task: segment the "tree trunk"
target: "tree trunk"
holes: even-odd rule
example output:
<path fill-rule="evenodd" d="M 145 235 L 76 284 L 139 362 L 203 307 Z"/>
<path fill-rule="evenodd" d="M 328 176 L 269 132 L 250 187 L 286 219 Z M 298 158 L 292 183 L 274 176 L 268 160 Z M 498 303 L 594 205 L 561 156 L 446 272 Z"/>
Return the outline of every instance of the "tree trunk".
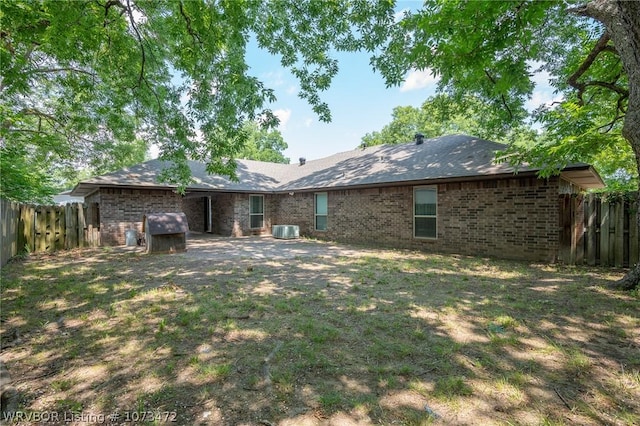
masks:
<path fill-rule="evenodd" d="M 613 43 L 622 61 L 629 83 L 629 97 L 628 108 L 625 115 L 622 133 L 623 137 L 630 143 L 635 155 L 637 169 L 640 177 L 640 1 L 627 1 L 593 0 L 581 7 L 574 9 L 575 13 L 592 18 L 603 23 L 609 32 Z M 615 284 L 615 288 L 627 290 L 638 288 L 640 281 L 640 261 L 629 272 L 626 276 Z M 640 227 L 640 209 L 637 210 L 636 219 Z M 636 195 L 640 206 L 640 189 Z"/>

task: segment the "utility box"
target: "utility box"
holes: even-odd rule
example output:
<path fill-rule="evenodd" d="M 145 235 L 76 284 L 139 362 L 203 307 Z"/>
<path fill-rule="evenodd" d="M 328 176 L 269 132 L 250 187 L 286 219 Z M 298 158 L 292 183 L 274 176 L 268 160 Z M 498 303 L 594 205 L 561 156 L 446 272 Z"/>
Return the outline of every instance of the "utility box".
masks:
<path fill-rule="evenodd" d="M 131 230 L 131 229 L 125 231 L 125 245 L 128 246 L 136 246 L 137 244 L 137 231 L 135 230 Z"/>
<path fill-rule="evenodd" d="M 280 239 L 294 239 L 299 238 L 299 226 L 295 225 L 272 225 L 272 237 Z"/>
<path fill-rule="evenodd" d="M 185 213 L 156 213 L 145 215 L 143 219 L 143 231 L 145 235 L 147 249 L 146 253 L 173 253 L 186 251 L 186 234 L 189 230 L 187 219 Z"/>

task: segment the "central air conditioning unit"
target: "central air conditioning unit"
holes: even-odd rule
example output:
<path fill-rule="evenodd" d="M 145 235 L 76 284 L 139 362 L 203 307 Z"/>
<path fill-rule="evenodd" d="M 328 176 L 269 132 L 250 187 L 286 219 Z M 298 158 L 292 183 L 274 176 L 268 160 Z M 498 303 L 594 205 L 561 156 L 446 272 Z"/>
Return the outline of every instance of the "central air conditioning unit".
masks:
<path fill-rule="evenodd" d="M 272 225 L 272 237 L 280 239 L 294 239 L 299 238 L 299 226 L 295 225 Z"/>

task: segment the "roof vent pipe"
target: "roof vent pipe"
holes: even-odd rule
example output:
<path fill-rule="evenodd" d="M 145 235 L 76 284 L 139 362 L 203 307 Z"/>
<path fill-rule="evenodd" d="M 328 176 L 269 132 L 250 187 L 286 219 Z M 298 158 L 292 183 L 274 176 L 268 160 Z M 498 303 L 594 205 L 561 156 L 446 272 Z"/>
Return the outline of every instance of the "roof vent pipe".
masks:
<path fill-rule="evenodd" d="M 300 166 L 302 166 L 306 164 L 306 158 L 302 157 L 301 158 L 300 156 L 299 161 Z"/>
<path fill-rule="evenodd" d="M 416 145 L 420 145 L 424 143 L 424 135 L 421 133 L 416 133 L 414 138 L 415 142 Z"/>

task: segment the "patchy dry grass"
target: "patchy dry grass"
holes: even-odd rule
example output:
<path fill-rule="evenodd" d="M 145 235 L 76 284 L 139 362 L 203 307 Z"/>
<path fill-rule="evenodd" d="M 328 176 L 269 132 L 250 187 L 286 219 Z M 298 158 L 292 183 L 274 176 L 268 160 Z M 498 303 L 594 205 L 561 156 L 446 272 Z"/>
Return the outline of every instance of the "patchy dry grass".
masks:
<path fill-rule="evenodd" d="M 245 259 L 221 262 L 182 255 L 149 256 L 112 250 L 86 250 L 34 257 L 2 269 L 2 356 L 21 395 L 20 408 L 24 413 L 49 411 L 70 414 L 120 414 L 120 420 L 150 420 L 154 424 L 245 424 L 503 424 L 541 425 L 546 424 L 640 424 L 640 299 L 637 294 L 611 292 L 605 285 L 621 275 L 598 269 L 569 268 L 401 251 L 370 251 L 359 257 L 308 257 L 259 263 Z"/>

